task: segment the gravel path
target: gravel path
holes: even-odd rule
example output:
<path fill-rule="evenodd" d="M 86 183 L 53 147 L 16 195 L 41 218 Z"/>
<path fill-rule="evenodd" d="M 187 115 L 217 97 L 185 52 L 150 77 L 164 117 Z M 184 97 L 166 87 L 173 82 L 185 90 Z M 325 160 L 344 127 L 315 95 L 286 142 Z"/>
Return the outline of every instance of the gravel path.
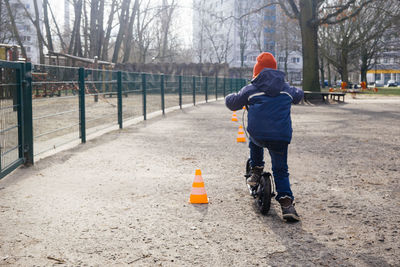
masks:
<path fill-rule="evenodd" d="M 33 168 L 20 168 L 0 182 L 0 265 L 25 266 L 63 264 L 67 266 L 103 266 L 116 265 L 153 266 L 310 266 L 314 265 L 337 266 L 398 266 L 400 259 L 400 158 L 400 98 L 359 98 L 346 100 L 346 104 L 316 105 L 299 105 L 292 108 L 294 137 L 289 149 L 289 165 L 297 209 L 302 218 L 301 223 L 287 224 L 281 218 L 280 209 L 274 200 L 269 216 L 263 216 L 257 212 L 245 185 L 243 174 L 248 152 L 247 145 L 235 143 L 239 123 L 231 122 L 231 113 L 220 101 L 168 113 L 164 118 L 152 119 L 124 129 L 106 134 L 87 143 L 38 161 Z M 206 205 L 190 205 L 188 201 L 196 167 L 201 169 L 210 203 Z"/>

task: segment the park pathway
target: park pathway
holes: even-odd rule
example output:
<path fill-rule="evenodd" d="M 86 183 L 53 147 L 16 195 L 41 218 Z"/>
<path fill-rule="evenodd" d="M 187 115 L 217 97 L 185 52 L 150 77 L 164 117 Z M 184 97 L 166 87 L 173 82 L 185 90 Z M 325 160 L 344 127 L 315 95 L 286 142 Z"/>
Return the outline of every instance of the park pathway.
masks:
<path fill-rule="evenodd" d="M 109 266 L 113 265 L 154 266 L 310 266 L 315 265 L 338 266 L 397 266 L 400 261 L 400 188 L 399 183 L 400 159 L 400 98 L 370 99 L 349 100 L 344 104 L 294 106 L 292 112 L 294 135 L 289 151 L 289 169 L 298 211 L 302 218 L 302 222 L 290 225 L 281 220 L 279 207 L 274 200 L 269 216 L 263 216 L 257 212 L 245 185 L 243 174 L 248 152 L 247 144 L 237 144 L 236 139 L 239 123 L 231 121 L 231 112 L 219 101 L 179 110 L 120 130 L 111 132 L 71 149 L 38 161 L 34 167 L 18 169 L 0 182 L 0 266 L 44 266 L 59 263 L 68 266 Z M 206 205 L 190 205 L 188 201 L 196 168 L 201 169 L 210 203 Z"/>

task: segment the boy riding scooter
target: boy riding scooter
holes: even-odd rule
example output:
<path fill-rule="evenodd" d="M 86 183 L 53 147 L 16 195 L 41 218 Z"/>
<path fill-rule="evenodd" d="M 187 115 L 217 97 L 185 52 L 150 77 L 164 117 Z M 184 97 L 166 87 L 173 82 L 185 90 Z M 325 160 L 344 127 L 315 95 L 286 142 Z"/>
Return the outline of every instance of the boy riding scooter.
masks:
<path fill-rule="evenodd" d="M 273 55 L 264 51 L 257 57 L 257 61 L 253 69 L 253 78 L 250 84 L 242 88 L 239 92 L 228 95 L 225 99 L 226 106 L 233 111 L 241 109 L 246 105 L 248 109 L 248 123 L 247 130 L 250 136 L 249 149 L 250 147 L 250 162 L 252 174 L 246 181 L 250 186 L 254 186 L 259 183 L 264 166 L 264 146 L 268 149 L 270 155 L 273 174 L 277 193 L 276 200 L 280 203 L 282 211 L 283 218 L 288 221 L 299 221 L 300 219 L 294 207 L 293 201 L 294 197 L 290 186 L 287 160 L 288 146 L 292 137 L 292 126 L 290 112 L 292 103 L 296 104 L 300 102 L 304 95 L 303 90 L 290 86 L 284 79 L 284 73 L 278 70 L 276 61 Z"/>

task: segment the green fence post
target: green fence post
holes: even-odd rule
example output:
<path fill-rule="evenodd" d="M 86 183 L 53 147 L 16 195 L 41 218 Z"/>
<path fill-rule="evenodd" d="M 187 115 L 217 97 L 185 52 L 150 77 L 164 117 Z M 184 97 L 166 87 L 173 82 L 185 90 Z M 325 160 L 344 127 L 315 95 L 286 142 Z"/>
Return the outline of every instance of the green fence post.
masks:
<path fill-rule="evenodd" d="M 142 89 L 143 105 L 143 115 L 145 121 L 146 119 L 146 74 L 144 73 L 142 73 Z"/>
<path fill-rule="evenodd" d="M 215 80 L 215 97 L 217 101 L 218 98 L 218 78 L 216 75 Z"/>
<path fill-rule="evenodd" d="M 232 93 L 233 89 L 232 90 L 233 86 L 233 79 L 231 78 L 229 79 L 230 83 L 230 87 L 229 85 L 230 90 L 229 88 L 230 93 Z"/>
<path fill-rule="evenodd" d="M 205 101 L 208 102 L 208 77 L 205 77 Z"/>
<path fill-rule="evenodd" d="M 195 95 L 196 91 L 196 77 L 194 76 L 192 77 L 193 83 L 193 105 L 195 105 L 196 101 Z"/>
<path fill-rule="evenodd" d="M 119 128 L 122 129 L 123 127 L 123 116 L 122 111 L 123 113 L 122 98 L 122 73 L 123 72 L 119 71 L 117 73 L 117 87 L 118 105 L 118 120 Z"/>
<path fill-rule="evenodd" d="M 182 108 L 182 76 L 180 76 L 182 75 L 178 76 L 178 82 L 179 98 L 179 105 L 181 110 Z"/>
<path fill-rule="evenodd" d="M 80 121 L 80 132 L 81 142 L 84 143 L 86 142 L 86 130 L 85 111 L 85 69 L 83 68 L 79 68 L 79 101 Z"/>
<path fill-rule="evenodd" d="M 162 114 L 165 115 L 165 96 L 164 79 L 164 74 L 161 74 L 160 76 L 161 98 L 161 104 Z"/>
<path fill-rule="evenodd" d="M 226 77 L 224 77 L 223 80 L 223 95 L 225 99 L 226 93 Z"/>
<path fill-rule="evenodd" d="M 17 86 L 16 90 L 17 108 L 17 112 L 18 132 L 18 142 L 19 146 L 18 153 L 18 158 L 24 158 L 24 144 L 23 135 L 24 123 L 22 111 L 23 111 L 23 104 L 22 100 L 23 94 L 23 83 L 25 72 L 25 66 L 24 62 L 19 64 L 19 69 L 16 69 L 16 82 Z M 0 171 L 1 169 L 1 159 L 0 161 Z"/>
<path fill-rule="evenodd" d="M 33 140 L 33 129 L 32 106 L 32 64 L 29 62 L 23 65 L 24 90 L 22 99 L 23 117 L 22 119 L 24 128 L 23 131 L 23 146 L 24 144 L 23 152 L 25 161 L 25 165 L 34 165 Z"/>

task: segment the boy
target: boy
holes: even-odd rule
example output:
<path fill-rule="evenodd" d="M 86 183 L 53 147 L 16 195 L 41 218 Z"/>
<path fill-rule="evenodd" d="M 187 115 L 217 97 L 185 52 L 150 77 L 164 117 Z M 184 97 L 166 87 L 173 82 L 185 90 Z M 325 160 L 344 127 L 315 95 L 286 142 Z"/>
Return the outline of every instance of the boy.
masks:
<path fill-rule="evenodd" d="M 300 102 L 303 97 L 304 93 L 301 89 L 289 86 L 284 79 L 284 73 L 277 70 L 276 60 L 272 54 L 265 52 L 259 55 L 253 69 L 253 78 L 250 84 L 242 88 L 239 92 L 228 95 L 225 100 L 227 107 L 233 111 L 241 109 L 246 105 L 248 109 L 248 123 L 247 130 L 250 136 L 249 149 L 250 147 L 250 163 L 252 171 L 252 175 L 246 180 L 249 185 L 254 186 L 258 184 L 264 167 L 264 146 L 268 149 L 271 159 L 272 169 L 277 193 L 276 200 L 280 203 L 282 211 L 283 218 L 288 221 L 299 221 L 300 219 L 294 207 L 293 203 L 294 197 L 290 187 L 287 159 L 288 145 L 291 141 L 292 133 L 291 119 L 290 115 L 291 103 L 296 104 Z"/>

